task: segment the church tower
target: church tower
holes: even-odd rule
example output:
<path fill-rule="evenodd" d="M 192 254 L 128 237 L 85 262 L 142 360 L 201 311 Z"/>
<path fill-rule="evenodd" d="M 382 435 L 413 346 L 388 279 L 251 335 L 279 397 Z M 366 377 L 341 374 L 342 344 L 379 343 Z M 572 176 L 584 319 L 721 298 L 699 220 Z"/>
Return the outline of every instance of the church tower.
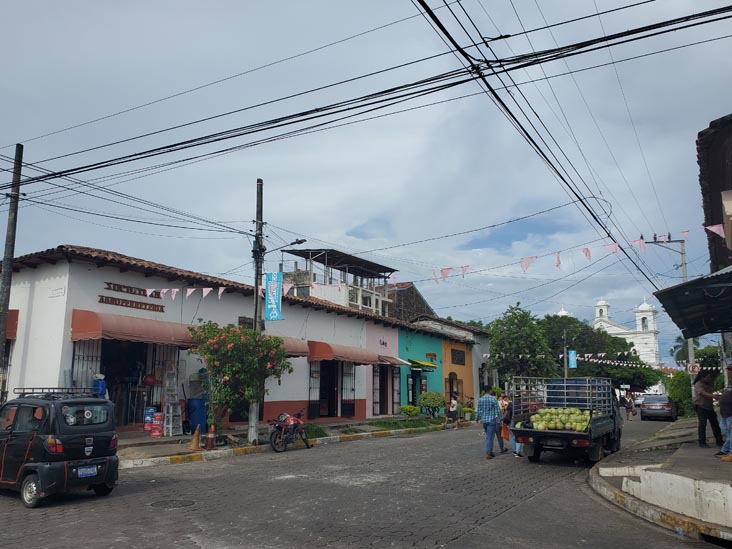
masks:
<path fill-rule="evenodd" d="M 636 331 L 641 332 L 656 332 L 656 320 L 657 312 L 651 304 L 648 304 L 644 297 L 644 302 L 635 309 L 634 311 L 636 319 Z"/>
<path fill-rule="evenodd" d="M 658 333 L 656 320 L 657 312 L 655 308 L 644 299 L 643 303 L 637 307 L 634 311 L 636 319 L 636 335 L 634 339 L 635 346 L 642 360 L 652 365 L 659 363 Z"/>
<path fill-rule="evenodd" d="M 607 301 L 601 298 L 595 306 L 595 319 L 596 321 L 600 319 L 605 320 L 609 320 L 610 316 L 609 311 L 610 307 Z"/>

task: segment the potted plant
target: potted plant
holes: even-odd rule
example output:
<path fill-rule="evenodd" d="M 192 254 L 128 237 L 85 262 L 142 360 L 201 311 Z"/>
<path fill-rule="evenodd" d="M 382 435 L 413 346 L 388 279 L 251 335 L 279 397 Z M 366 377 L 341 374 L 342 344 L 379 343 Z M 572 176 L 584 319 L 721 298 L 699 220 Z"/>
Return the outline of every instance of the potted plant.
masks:
<path fill-rule="evenodd" d="M 469 407 L 463 407 L 462 412 L 463 412 L 463 416 L 466 421 L 471 421 L 474 413 L 474 409 Z"/>

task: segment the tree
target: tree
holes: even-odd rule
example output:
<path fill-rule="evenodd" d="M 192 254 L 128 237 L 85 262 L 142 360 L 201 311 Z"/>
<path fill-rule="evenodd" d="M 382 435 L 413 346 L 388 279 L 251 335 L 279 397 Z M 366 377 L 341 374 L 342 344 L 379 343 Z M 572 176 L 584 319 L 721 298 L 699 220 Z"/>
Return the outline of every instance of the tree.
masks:
<path fill-rule="evenodd" d="M 529 311 L 520 308 L 520 304 L 508 308 L 504 314 L 489 325 L 490 341 L 491 367 L 498 369 L 503 382 L 514 376 L 531 376 L 538 377 L 559 375 L 559 369 L 555 359 L 551 358 L 551 350 L 548 345 L 543 331 Z"/>
<path fill-rule="evenodd" d="M 689 376 L 685 371 L 677 371 L 667 383 L 668 395 L 671 400 L 676 402 L 679 413 L 683 415 L 688 414 L 693 410 L 691 396 L 691 388 Z"/>
<path fill-rule="evenodd" d="M 256 444 L 258 437 L 259 403 L 266 393 L 265 382 L 268 378 L 280 379 L 283 374 L 292 372 L 292 368 L 286 357 L 282 339 L 255 332 L 248 328 L 231 325 L 220 327 L 215 323 L 209 321 L 201 325 L 189 328 L 194 344 L 192 351 L 203 358 L 209 376 L 209 422 L 214 423 L 213 413 L 217 407 L 240 408 L 249 403 L 249 424 L 248 439 L 251 444 Z"/>
<path fill-rule="evenodd" d="M 432 391 L 421 393 L 418 399 L 418 405 L 426 409 L 428 413 L 431 417 L 437 417 L 440 408 L 444 407 L 446 403 L 444 396 L 438 392 Z"/>
<path fill-rule="evenodd" d="M 592 354 L 597 358 L 597 353 L 605 353 L 603 360 L 619 362 L 626 361 L 626 356 L 621 354 L 631 350 L 632 344 L 621 338 L 613 336 L 602 330 L 595 329 L 581 321 L 569 316 L 548 315 L 537 322 L 546 335 L 554 359 L 563 369 L 563 358 L 558 358 L 564 353 L 564 336 L 566 335 L 568 349 L 575 349 L 579 355 Z M 660 381 L 663 377 L 662 371 L 646 367 L 615 365 L 580 361 L 575 369 L 569 371 L 570 377 L 606 377 L 611 379 L 615 385 L 627 384 L 644 390 Z"/>
<path fill-rule="evenodd" d="M 688 341 L 681 336 L 677 336 L 675 340 L 674 344 L 670 351 L 670 355 L 673 356 L 676 361 L 686 361 L 688 358 Z M 694 349 L 698 349 L 700 345 L 699 341 L 696 337 L 692 339 Z"/>

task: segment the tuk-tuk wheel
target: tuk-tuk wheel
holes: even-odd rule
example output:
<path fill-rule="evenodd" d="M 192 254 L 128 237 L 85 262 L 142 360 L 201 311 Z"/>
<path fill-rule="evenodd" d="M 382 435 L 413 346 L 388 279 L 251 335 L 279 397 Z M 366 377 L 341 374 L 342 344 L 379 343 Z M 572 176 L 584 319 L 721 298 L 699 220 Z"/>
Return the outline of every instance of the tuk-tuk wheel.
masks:
<path fill-rule="evenodd" d="M 24 478 L 21 487 L 21 496 L 24 506 L 28 508 L 34 508 L 38 507 L 41 501 L 39 479 L 37 474 L 31 473 Z"/>

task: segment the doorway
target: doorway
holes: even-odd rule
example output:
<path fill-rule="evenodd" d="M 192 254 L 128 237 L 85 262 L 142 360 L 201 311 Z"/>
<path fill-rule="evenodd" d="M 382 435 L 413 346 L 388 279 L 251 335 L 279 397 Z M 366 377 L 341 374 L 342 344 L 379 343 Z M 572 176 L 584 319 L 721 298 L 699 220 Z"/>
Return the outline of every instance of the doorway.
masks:
<path fill-rule="evenodd" d="M 321 361 L 320 366 L 320 387 L 319 400 L 320 404 L 319 411 L 319 417 L 336 417 L 338 409 L 338 362 L 334 361 Z"/>

